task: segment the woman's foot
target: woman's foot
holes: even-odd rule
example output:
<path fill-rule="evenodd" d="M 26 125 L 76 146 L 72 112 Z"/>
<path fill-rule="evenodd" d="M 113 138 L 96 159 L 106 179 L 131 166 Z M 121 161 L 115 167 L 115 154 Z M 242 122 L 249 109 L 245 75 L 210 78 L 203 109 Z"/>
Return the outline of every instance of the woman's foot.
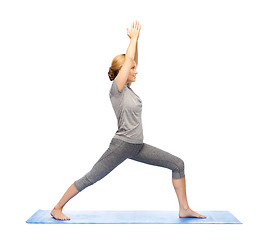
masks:
<path fill-rule="evenodd" d="M 52 217 L 58 220 L 70 220 L 70 218 L 65 215 L 62 211 L 62 209 L 58 209 L 54 208 L 51 212 L 52 213 L 50 213 Z"/>
<path fill-rule="evenodd" d="M 180 207 L 179 216 L 181 218 L 191 218 L 189 217 L 194 218 L 206 218 L 206 216 L 200 214 L 196 212 L 195 212 L 188 207 L 187 209 L 181 209 Z"/>

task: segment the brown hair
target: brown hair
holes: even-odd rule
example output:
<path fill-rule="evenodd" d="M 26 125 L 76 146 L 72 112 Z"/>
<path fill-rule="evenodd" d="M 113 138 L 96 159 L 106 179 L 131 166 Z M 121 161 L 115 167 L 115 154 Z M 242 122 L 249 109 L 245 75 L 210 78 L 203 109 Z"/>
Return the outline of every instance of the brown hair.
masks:
<path fill-rule="evenodd" d="M 117 76 L 119 71 L 123 65 L 125 60 L 125 54 L 119 54 L 121 55 L 117 55 L 112 61 L 111 67 L 109 69 L 108 75 L 110 79 L 110 81 L 113 81 L 116 77 Z"/>

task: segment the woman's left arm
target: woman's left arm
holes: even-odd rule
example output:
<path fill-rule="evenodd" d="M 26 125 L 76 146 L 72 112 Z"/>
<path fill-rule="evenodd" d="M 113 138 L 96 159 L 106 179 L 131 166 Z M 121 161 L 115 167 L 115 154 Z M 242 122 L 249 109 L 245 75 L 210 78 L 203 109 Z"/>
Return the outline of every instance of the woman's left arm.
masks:
<path fill-rule="evenodd" d="M 136 67 L 138 64 L 138 41 L 136 41 L 136 47 L 135 58 L 134 59 L 136 63 Z"/>
<path fill-rule="evenodd" d="M 135 55 L 134 59 L 136 63 L 137 66 L 138 64 L 138 42 L 139 34 L 136 42 L 136 48 Z M 127 27 L 127 34 L 129 38 L 131 38 L 129 34 L 130 34 L 130 31 Z M 139 25 L 139 22 L 136 23 Z M 141 31 L 141 27 L 140 25 L 140 29 Z"/>

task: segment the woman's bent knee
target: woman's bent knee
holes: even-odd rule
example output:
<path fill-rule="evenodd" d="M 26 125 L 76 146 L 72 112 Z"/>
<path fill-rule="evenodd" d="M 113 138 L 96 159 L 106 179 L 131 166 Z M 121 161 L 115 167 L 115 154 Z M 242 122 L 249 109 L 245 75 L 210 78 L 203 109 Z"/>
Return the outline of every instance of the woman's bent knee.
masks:
<path fill-rule="evenodd" d="M 172 178 L 177 179 L 179 179 L 185 177 L 184 170 L 184 161 L 181 159 L 177 157 L 175 163 L 175 168 L 172 173 Z"/>

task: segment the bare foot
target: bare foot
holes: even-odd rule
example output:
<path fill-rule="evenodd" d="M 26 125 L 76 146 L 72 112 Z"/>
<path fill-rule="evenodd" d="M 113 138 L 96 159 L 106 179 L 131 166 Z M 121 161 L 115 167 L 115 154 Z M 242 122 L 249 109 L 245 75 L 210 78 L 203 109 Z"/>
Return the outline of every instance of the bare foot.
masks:
<path fill-rule="evenodd" d="M 179 217 L 182 218 L 190 218 L 188 217 L 195 218 L 206 218 L 206 216 L 200 214 L 196 212 L 195 212 L 188 207 L 187 209 L 180 209 L 179 213 Z"/>
<path fill-rule="evenodd" d="M 55 209 L 55 208 L 50 212 L 52 213 L 50 213 L 52 217 L 58 220 L 70 220 L 70 218 L 65 215 L 62 211 L 62 209 Z"/>

